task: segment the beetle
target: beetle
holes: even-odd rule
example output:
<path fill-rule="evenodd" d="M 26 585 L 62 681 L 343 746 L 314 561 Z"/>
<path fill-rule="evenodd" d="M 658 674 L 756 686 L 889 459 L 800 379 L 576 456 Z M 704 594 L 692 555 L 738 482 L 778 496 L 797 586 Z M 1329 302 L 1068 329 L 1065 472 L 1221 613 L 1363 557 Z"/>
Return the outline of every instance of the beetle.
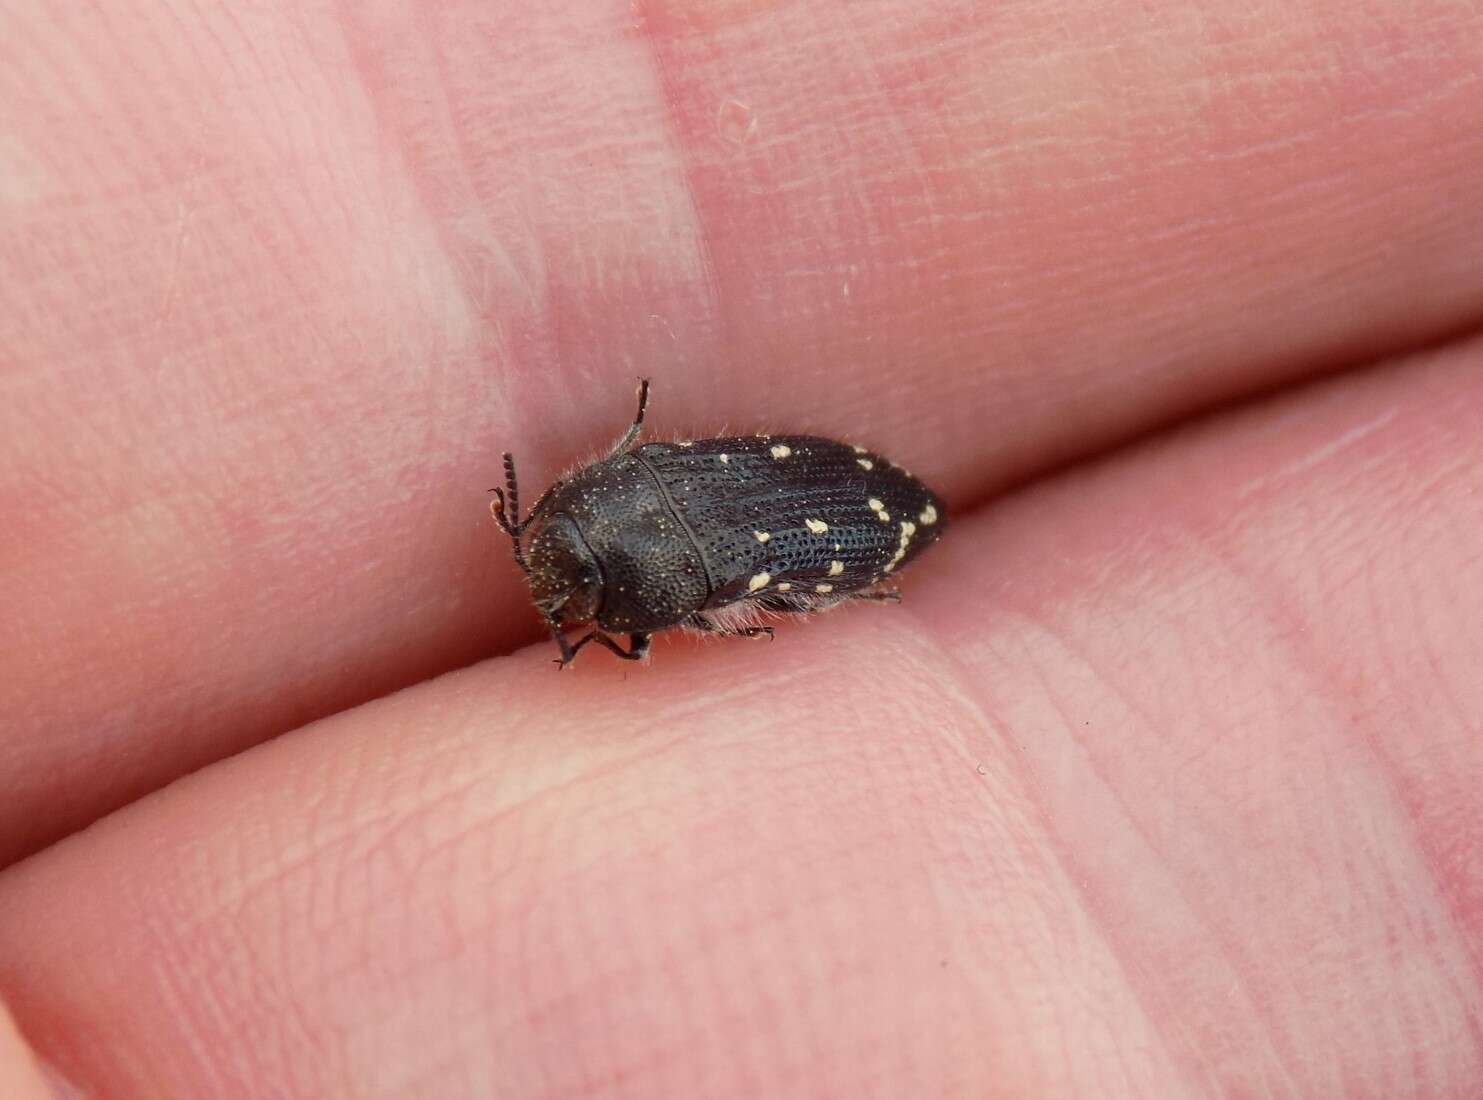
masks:
<path fill-rule="evenodd" d="M 772 638 L 774 628 L 759 621 L 768 613 L 806 613 L 855 599 L 899 601 L 899 594 L 885 587 L 895 573 L 940 536 L 947 518 L 943 501 L 909 473 L 866 448 L 812 436 L 762 435 L 637 444 L 648 401 L 649 381 L 641 379 L 635 420 L 607 456 L 553 483 L 522 520 L 513 456 L 504 453 L 505 490 L 495 489 L 490 511 L 513 545 L 514 558 L 561 653 L 556 663 L 564 668 L 586 644 L 596 642 L 627 661 L 646 657 L 653 632 L 677 626 L 711 634 Z M 590 623 L 595 625 L 573 644 L 563 630 Z M 627 650 L 612 635 L 629 635 Z"/>

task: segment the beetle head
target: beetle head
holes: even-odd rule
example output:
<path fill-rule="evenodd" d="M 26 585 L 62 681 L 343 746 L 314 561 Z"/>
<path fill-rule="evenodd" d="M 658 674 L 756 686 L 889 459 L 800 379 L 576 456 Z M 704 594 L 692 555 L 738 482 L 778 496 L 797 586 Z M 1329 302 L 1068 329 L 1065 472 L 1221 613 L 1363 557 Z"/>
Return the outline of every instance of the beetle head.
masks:
<path fill-rule="evenodd" d="M 595 619 L 601 604 L 603 581 L 597 562 L 572 518 L 558 512 L 531 537 L 528 552 L 530 589 L 537 608 L 553 625 L 583 623 Z"/>

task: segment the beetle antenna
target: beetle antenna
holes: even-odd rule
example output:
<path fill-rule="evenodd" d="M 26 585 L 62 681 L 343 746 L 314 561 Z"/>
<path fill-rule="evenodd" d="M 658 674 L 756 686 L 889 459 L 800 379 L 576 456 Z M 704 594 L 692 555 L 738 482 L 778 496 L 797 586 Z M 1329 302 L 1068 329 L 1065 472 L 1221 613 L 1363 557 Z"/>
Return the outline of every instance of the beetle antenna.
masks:
<path fill-rule="evenodd" d="M 638 398 L 638 408 L 635 418 L 622 438 L 613 449 L 608 457 L 614 457 L 626 451 L 639 434 L 643 422 L 649 394 L 649 379 L 641 377 Z"/>
<path fill-rule="evenodd" d="M 523 525 L 519 521 L 518 483 L 512 454 L 506 451 L 503 455 L 506 485 L 506 491 L 492 490 L 497 496 L 492 511 L 500 527 L 510 536 L 515 559 L 522 572 L 529 574 L 520 540 Z"/>
<path fill-rule="evenodd" d="M 511 453 L 506 452 L 502 455 L 509 501 L 509 520 L 512 528 L 518 530 L 520 525 L 518 518 L 519 511 L 518 490 L 518 485 L 513 457 Z"/>

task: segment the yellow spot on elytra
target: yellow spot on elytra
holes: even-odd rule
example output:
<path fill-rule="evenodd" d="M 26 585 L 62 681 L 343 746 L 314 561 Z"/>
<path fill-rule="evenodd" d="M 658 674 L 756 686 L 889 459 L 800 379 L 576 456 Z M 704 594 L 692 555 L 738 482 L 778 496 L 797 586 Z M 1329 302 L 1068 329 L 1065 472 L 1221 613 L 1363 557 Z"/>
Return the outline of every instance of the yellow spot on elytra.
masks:
<path fill-rule="evenodd" d="M 828 525 L 824 521 L 811 518 L 805 520 L 805 525 L 809 531 L 817 535 L 822 535 L 828 531 Z"/>
<path fill-rule="evenodd" d="M 861 458 L 856 461 L 861 467 L 867 471 L 871 471 L 874 467 L 874 463 L 868 459 Z"/>
<path fill-rule="evenodd" d="M 771 575 L 766 572 L 761 572 L 751 577 L 748 583 L 748 590 L 752 592 L 758 591 L 768 585 L 771 580 Z"/>
<path fill-rule="evenodd" d="M 815 584 L 815 590 L 817 593 L 826 594 L 833 591 L 833 586 L 826 583 Z"/>
<path fill-rule="evenodd" d="M 690 448 L 694 446 L 693 441 L 684 440 L 686 441 L 677 441 L 676 446 L 683 448 Z"/>
<path fill-rule="evenodd" d="M 771 537 L 769 532 L 763 531 L 754 531 L 754 535 L 759 543 L 767 543 Z"/>
<path fill-rule="evenodd" d="M 890 522 L 891 518 L 890 514 L 883 510 L 876 512 L 877 519 L 883 522 Z"/>
<path fill-rule="evenodd" d="M 934 505 L 930 504 L 923 509 L 918 518 L 921 523 L 925 525 L 930 525 L 935 523 L 938 518 L 938 514 Z"/>
<path fill-rule="evenodd" d="M 879 512 L 885 507 L 879 499 L 871 497 L 867 502 L 868 506 L 872 511 Z"/>
<path fill-rule="evenodd" d="M 792 585 L 788 582 L 782 582 L 777 585 L 777 590 L 785 592 L 791 590 Z"/>
<path fill-rule="evenodd" d="M 866 454 L 866 448 L 856 445 L 852 446 L 853 452 L 857 454 Z"/>
<path fill-rule="evenodd" d="M 844 570 L 844 565 L 842 561 L 835 560 L 830 562 L 829 573 L 830 576 L 836 576 L 842 574 Z"/>
<path fill-rule="evenodd" d="M 901 537 L 903 542 L 908 541 L 915 533 L 917 529 L 915 524 L 910 521 L 901 521 Z"/>
<path fill-rule="evenodd" d="M 891 572 L 895 567 L 897 563 L 894 559 L 884 566 L 884 572 Z"/>
<path fill-rule="evenodd" d="M 791 448 L 783 444 L 779 444 L 771 447 L 770 452 L 774 459 L 783 459 L 788 457 L 792 453 Z"/>

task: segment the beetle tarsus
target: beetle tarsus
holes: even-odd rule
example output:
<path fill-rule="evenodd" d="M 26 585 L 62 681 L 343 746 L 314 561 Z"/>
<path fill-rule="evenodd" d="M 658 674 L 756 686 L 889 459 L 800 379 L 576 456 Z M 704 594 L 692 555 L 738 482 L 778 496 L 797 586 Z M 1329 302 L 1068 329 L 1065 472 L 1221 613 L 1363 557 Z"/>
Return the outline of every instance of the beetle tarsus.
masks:
<path fill-rule="evenodd" d="M 494 488 L 488 491 L 495 496 L 490 505 L 491 514 L 502 531 L 508 535 L 513 533 L 506 514 L 506 499 L 502 489 Z"/>
<path fill-rule="evenodd" d="M 626 650 L 612 637 L 598 630 L 592 630 L 574 643 L 568 644 L 560 634 L 555 635 L 563 655 L 557 662 L 562 668 L 571 663 L 577 653 L 590 642 L 596 642 L 609 650 L 621 659 L 632 661 L 642 660 L 648 655 L 651 642 L 651 635 L 646 633 L 634 633 L 629 635 L 630 647 Z"/>
<path fill-rule="evenodd" d="M 573 647 L 567 640 L 556 623 L 548 620 L 548 626 L 551 632 L 552 636 L 560 651 L 560 657 L 554 660 L 561 669 L 571 663 L 574 658 L 577 647 Z"/>

